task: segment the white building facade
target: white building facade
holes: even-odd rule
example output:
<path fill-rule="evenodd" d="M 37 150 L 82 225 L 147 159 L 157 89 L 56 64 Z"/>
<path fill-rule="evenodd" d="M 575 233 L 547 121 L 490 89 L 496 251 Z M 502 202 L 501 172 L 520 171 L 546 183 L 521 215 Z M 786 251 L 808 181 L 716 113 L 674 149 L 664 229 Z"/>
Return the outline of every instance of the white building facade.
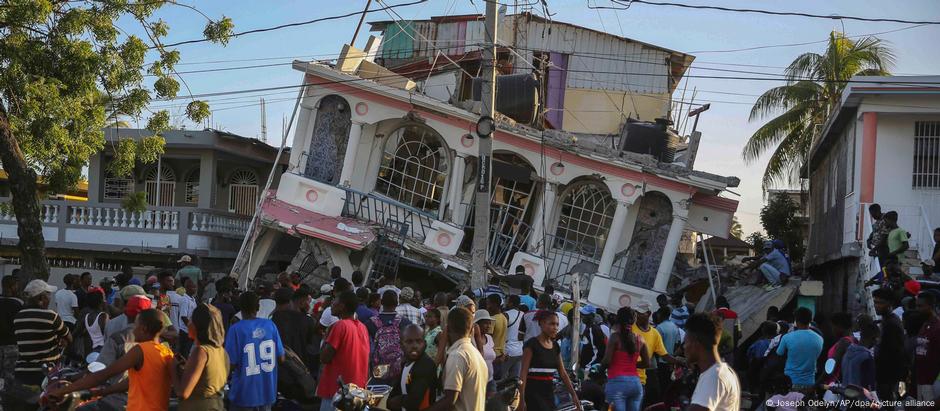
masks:
<path fill-rule="evenodd" d="M 921 260 L 931 258 L 934 244 L 932 231 L 940 221 L 940 97 L 940 76 L 924 76 L 910 77 L 888 76 L 884 77 L 854 77 L 846 87 L 839 105 L 824 126 L 810 158 L 810 190 L 809 197 L 810 231 L 806 262 L 811 272 L 827 272 L 826 292 L 837 298 L 826 299 L 838 310 L 853 309 L 867 298 L 858 286 L 880 269 L 875 259 L 869 257 L 864 243 L 871 231 L 871 218 L 867 209 L 870 204 L 879 203 L 883 211 L 898 211 L 899 225 L 911 234 L 910 244 Z M 919 275 L 918 267 L 910 274 Z"/>

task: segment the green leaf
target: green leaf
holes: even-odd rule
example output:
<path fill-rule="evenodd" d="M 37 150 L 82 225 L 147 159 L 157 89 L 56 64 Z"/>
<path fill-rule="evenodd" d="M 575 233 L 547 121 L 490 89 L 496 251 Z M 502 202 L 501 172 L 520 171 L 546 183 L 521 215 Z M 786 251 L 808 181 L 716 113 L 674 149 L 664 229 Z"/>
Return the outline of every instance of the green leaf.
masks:
<path fill-rule="evenodd" d="M 223 16 L 224 17 L 217 21 L 210 21 L 205 27 L 203 33 L 204 37 L 215 43 L 226 45 L 233 34 L 234 24 L 231 18 Z"/>
<path fill-rule="evenodd" d="M 203 101 L 196 100 L 189 103 L 186 108 L 186 114 L 188 118 L 195 122 L 200 123 L 210 116 L 211 114 L 209 107 L 207 103 Z"/>
<path fill-rule="evenodd" d="M 151 131 L 155 134 L 158 135 L 164 131 L 169 129 L 169 114 L 166 110 L 162 110 L 153 114 L 153 115 L 149 120 L 146 128 Z"/>

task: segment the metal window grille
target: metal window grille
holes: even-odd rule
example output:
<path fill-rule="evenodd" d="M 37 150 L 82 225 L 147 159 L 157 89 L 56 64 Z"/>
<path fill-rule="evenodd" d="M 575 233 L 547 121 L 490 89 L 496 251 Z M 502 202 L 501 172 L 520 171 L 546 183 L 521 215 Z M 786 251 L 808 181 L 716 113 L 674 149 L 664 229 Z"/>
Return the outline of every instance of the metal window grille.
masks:
<path fill-rule="evenodd" d="M 563 198 L 560 217 L 556 232 L 555 248 L 567 248 L 574 245 L 578 250 L 570 250 L 586 256 L 599 255 L 604 247 L 615 210 L 615 202 L 606 188 L 593 183 L 586 183 L 576 187 L 568 192 Z"/>
<path fill-rule="evenodd" d="M 147 194 L 147 201 L 149 205 L 168 206 L 175 206 L 175 185 L 176 178 L 175 173 L 171 168 L 164 166 L 160 168 L 160 183 L 158 189 L 157 178 L 157 167 L 155 166 L 149 169 L 146 175 L 145 182 L 145 190 Z M 159 190 L 159 204 L 157 204 L 157 194 Z"/>
<path fill-rule="evenodd" d="M 255 211 L 257 203 L 259 190 L 257 174 L 250 170 L 241 169 L 233 173 L 229 180 L 229 211 L 239 214 L 246 215 L 253 215 Z"/>
<path fill-rule="evenodd" d="M 106 177 L 104 183 L 104 198 L 107 200 L 121 200 L 133 192 L 134 182 L 132 179 L 111 177 Z"/>
<path fill-rule="evenodd" d="M 199 200 L 199 187 L 200 169 L 196 168 L 190 172 L 185 182 L 185 192 L 184 199 L 185 203 L 190 204 L 198 204 Z"/>
<path fill-rule="evenodd" d="M 912 187 L 916 189 L 940 189 L 940 121 L 918 121 L 914 123 L 914 151 L 912 181 Z"/>
<path fill-rule="evenodd" d="M 407 126 L 397 130 L 390 135 L 386 145 L 376 184 L 375 191 L 392 199 L 425 211 L 436 213 L 441 204 L 449 163 L 445 148 L 439 136 L 432 130 L 419 126 Z"/>

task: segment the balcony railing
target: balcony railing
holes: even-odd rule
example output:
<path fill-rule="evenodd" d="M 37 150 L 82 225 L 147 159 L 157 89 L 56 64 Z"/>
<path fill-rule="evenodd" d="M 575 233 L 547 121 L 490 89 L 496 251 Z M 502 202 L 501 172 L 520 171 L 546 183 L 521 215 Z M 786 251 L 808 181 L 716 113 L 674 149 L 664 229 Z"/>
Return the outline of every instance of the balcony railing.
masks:
<path fill-rule="evenodd" d="M 518 251 L 525 251 L 531 232 L 530 224 L 518 217 L 519 213 L 505 205 L 491 203 L 490 212 L 490 236 L 488 244 L 488 263 L 494 266 L 509 269 L 514 254 Z M 474 229 L 474 221 L 475 204 L 461 203 L 461 207 L 465 210 L 466 222 L 464 229 L 466 234 L 465 239 L 472 238 Z M 469 251 L 469 242 L 466 242 L 463 251 Z"/>
<path fill-rule="evenodd" d="M 408 224 L 408 237 L 423 242 L 431 228 L 431 224 L 435 221 L 436 217 L 426 212 L 402 203 L 383 197 L 372 194 L 368 194 L 349 188 L 342 187 L 346 192 L 346 199 L 342 215 L 348 217 L 380 224 L 387 227 L 391 223 Z"/>
<path fill-rule="evenodd" d="M 191 213 L 190 230 L 194 232 L 211 233 L 241 237 L 245 235 L 251 220 L 251 216 L 246 216 L 228 213 L 216 212 L 196 211 Z"/>
<path fill-rule="evenodd" d="M 230 252 L 227 243 L 210 242 L 206 237 L 220 237 L 241 238 L 245 235 L 251 217 L 221 211 L 188 207 L 152 207 L 140 212 L 131 212 L 124 209 L 118 204 L 96 204 L 59 200 L 41 201 L 40 217 L 43 227 L 43 232 L 47 242 L 58 243 L 93 244 L 113 246 L 134 244 L 144 247 L 175 249 L 207 249 L 211 251 Z M 1 198 L 0 203 L 0 230 L 8 237 L 16 237 L 16 221 L 9 198 Z"/>
<path fill-rule="evenodd" d="M 140 212 L 130 212 L 118 206 L 103 205 L 95 206 L 73 206 L 68 206 L 69 224 L 73 225 L 128 228 L 147 230 L 177 230 L 179 226 L 179 211 L 161 210 L 147 210 Z"/>

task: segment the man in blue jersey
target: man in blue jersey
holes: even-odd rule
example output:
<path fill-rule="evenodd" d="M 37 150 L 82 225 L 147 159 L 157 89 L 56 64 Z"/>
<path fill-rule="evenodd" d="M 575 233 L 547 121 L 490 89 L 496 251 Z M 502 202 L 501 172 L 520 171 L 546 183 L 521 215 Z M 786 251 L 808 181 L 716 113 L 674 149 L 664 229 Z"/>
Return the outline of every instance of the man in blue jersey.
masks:
<path fill-rule="evenodd" d="M 285 352 L 277 328 L 273 321 L 263 318 L 255 318 L 260 307 L 259 296 L 252 291 L 241 294 L 240 300 L 242 319 L 229 328 L 225 341 L 225 348 L 231 363 L 232 374 L 230 382 L 229 400 L 231 410 L 269 411 L 277 399 L 277 363 L 284 360 Z"/>

